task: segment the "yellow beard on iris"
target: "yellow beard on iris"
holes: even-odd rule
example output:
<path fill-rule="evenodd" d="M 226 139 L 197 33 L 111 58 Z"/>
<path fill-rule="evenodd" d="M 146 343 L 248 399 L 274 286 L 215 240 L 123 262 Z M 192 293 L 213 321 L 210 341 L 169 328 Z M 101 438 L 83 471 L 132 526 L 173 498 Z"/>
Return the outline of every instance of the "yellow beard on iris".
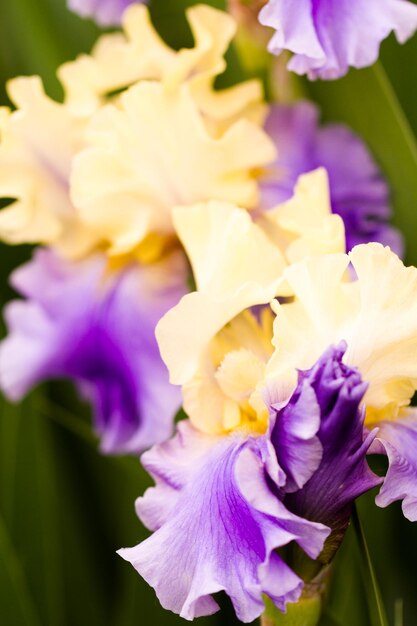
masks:
<path fill-rule="evenodd" d="M 268 306 L 260 311 L 258 316 L 248 310 L 242 313 L 229 323 L 214 337 L 209 346 L 207 354 L 199 371 L 182 388 L 184 408 L 192 423 L 201 431 L 212 434 L 218 434 L 242 428 L 252 432 L 264 433 L 268 423 L 268 411 L 262 399 L 262 386 L 265 374 L 265 367 L 273 349 L 271 341 L 272 333 L 273 315 Z"/>

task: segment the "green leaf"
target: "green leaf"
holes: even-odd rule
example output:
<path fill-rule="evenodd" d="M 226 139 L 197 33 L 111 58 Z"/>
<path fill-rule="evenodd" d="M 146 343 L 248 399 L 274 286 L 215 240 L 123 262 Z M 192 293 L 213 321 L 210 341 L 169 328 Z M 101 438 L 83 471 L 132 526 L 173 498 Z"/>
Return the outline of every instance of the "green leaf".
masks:
<path fill-rule="evenodd" d="M 34 602 L 29 591 L 23 567 L 14 547 L 4 520 L 0 513 L 0 578 L 1 600 L 0 615 L 2 624 L 18 624 L 22 626 L 41 626 L 41 622 Z"/>
<path fill-rule="evenodd" d="M 388 622 L 386 614 L 371 558 L 363 528 L 355 505 L 354 505 L 352 517 L 353 523 L 362 558 L 361 560 L 363 572 L 363 577 L 367 592 L 367 596 L 369 611 L 371 622 L 371 626 L 388 626 Z"/>
<path fill-rule="evenodd" d="M 98 28 L 91 22 L 83 20 L 68 10 L 65 1 L 47 0 L 13 0 L 13 2 L 1 2 L 0 42 L 0 101 L 5 101 L 4 82 L 13 76 L 37 74 L 41 75 L 51 96 L 58 98 L 63 94 L 55 75 L 58 65 L 80 53 L 90 49 L 99 32 Z"/>
<path fill-rule="evenodd" d="M 14 547 L 16 558 L 24 560 L 28 585 L 43 624 L 53 626 L 62 626 L 64 617 L 63 588 L 60 566 L 60 551 L 59 526 L 56 515 L 55 494 L 57 487 L 55 481 L 55 464 L 52 457 L 47 424 L 38 416 L 36 406 L 39 399 L 35 394 L 19 407 L 11 408 L 4 402 L 1 408 L 1 433 L 0 452 L 2 460 L 0 508 L 4 527 L 10 535 L 10 542 Z M 8 564 L 4 561 L 3 568 Z"/>
<path fill-rule="evenodd" d="M 342 626 L 341 622 L 340 622 L 329 613 L 325 612 L 322 617 L 320 621 L 319 626 Z"/>
<path fill-rule="evenodd" d="M 305 88 L 321 106 L 325 120 L 345 122 L 365 140 L 379 163 L 391 186 L 394 211 L 394 222 L 405 234 L 407 245 L 407 261 L 417 264 L 417 144 L 412 130 L 382 65 L 378 63 L 373 67 L 359 71 L 351 70 L 346 78 L 336 81 L 319 81 L 315 83 L 305 83 Z"/>

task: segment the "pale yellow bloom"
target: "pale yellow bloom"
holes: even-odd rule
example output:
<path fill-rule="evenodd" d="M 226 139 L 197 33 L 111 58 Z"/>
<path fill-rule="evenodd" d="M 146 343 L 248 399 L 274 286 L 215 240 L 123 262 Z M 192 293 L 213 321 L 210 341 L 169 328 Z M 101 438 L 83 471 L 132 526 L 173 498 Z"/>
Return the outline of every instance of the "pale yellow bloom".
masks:
<path fill-rule="evenodd" d="M 327 178 L 322 170 L 301 178 L 293 199 L 260 219 L 252 221 L 250 215 L 241 209 L 219 203 L 202 204 L 174 210 L 174 226 L 189 258 L 198 291 L 187 295 L 159 322 L 157 336 L 162 356 L 169 369 L 172 383 L 182 385 L 185 410 L 198 428 L 212 434 L 243 426 L 257 430 L 265 429 L 267 422 L 267 410 L 262 398 L 267 363 L 273 351 L 272 338 L 272 313 L 268 307 L 261 309 L 258 320 L 248 309 L 253 306 L 269 304 L 274 296 L 293 294 L 288 281 L 284 281 L 286 265 L 291 259 L 335 249 L 344 250 L 343 221 L 331 215 Z M 336 241 L 332 243 L 328 236 L 329 229 L 337 234 Z M 318 241 L 312 244 L 313 232 Z"/>
<path fill-rule="evenodd" d="M 212 89 L 212 80 L 226 68 L 224 55 L 236 31 L 236 25 L 233 19 L 226 13 L 205 5 L 199 5 L 189 8 L 186 12 L 194 40 L 194 46 L 176 51 L 164 43 L 152 25 L 148 9 L 139 5 L 132 5 L 126 11 L 123 18 L 124 33 L 107 34 L 100 38 L 90 55 L 83 54 L 74 61 L 64 64 L 58 72 L 65 89 L 67 105 L 84 114 L 90 114 L 107 100 L 109 96 L 142 80 L 154 80 L 162 83 L 168 91 L 173 91 L 183 83 L 188 82 L 194 98 L 204 114 L 218 121 L 232 120 L 244 111 L 260 120 L 264 109 L 259 81 L 251 81 L 224 91 L 217 92 Z"/>
<path fill-rule="evenodd" d="M 2 108 L 0 118 L 0 196 L 16 200 L 0 212 L 0 237 L 9 243 L 38 243 L 53 244 L 63 251 L 76 256 L 84 253 L 93 243 L 93 237 L 86 227 L 80 223 L 69 197 L 69 177 L 72 158 L 81 145 L 84 126 L 83 120 L 71 114 L 66 107 L 53 101 L 46 96 L 39 77 L 13 79 L 8 84 L 8 93 L 17 110 L 13 112 Z"/>
<path fill-rule="evenodd" d="M 263 130 L 246 119 L 241 119 L 232 125 L 220 137 L 213 137 L 208 130 L 187 85 L 182 85 L 174 92 L 167 93 L 160 83 L 143 81 L 127 90 L 121 97 L 118 105 L 106 105 L 94 115 L 86 135 L 86 141 L 89 146 L 75 157 L 71 181 L 72 197 L 82 219 L 108 246 L 110 254 L 117 255 L 137 252 L 138 247 L 150 236 L 170 239 L 175 235 L 172 220 L 172 208 L 177 205 L 190 205 L 200 201 L 219 200 L 236 203 L 247 208 L 254 207 L 258 200 L 258 187 L 254 171 L 274 159 L 275 148 Z"/>
<path fill-rule="evenodd" d="M 367 424 L 382 418 L 395 418 L 402 407 L 408 405 L 417 385 L 417 268 L 405 267 L 399 258 L 389 249 L 375 243 L 355 247 L 348 255 L 332 255 L 310 258 L 288 268 L 283 274 L 296 296 L 295 302 L 283 305 L 275 304 L 276 318 L 274 325 L 274 338 L 275 352 L 267 367 L 267 379 L 272 380 L 288 380 L 295 384 L 297 368 L 305 369 L 311 367 L 327 347 L 343 340 L 347 341 L 346 363 L 359 369 L 362 378 L 370 385 L 363 401 L 367 407 Z M 349 280 L 346 272 L 350 260 L 358 280 Z"/>
<path fill-rule="evenodd" d="M 183 297 L 179 304 L 167 313 L 157 326 L 157 335 L 162 356 L 170 371 L 171 381 L 175 384 L 184 384 L 197 373 L 203 361 L 207 358 L 210 342 L 222 328 L 240 313 L 251 306 L 269 303 L 277 293 L 285 264 L 282 254 L 268 239 L 261 229 L 253 222 L 247 212 L 232 205 L 215 202 L 174 210 L 175 227 L 191 262 L 198 290 Z"/>
<path fill-rule="evenodd" d="M 0 237 L 11 243 L 40 243 L 52 245 L 69 258 L 81 256 L 98 247 L 119 258 L 117 262 L 132 255 L 140 262 L 152 263 L 177 245 L 170 212 L 175 205 L 215 199 L 239 203 L 248 208 L 255 206 L 258 199 L 257 175 L 260 169 L 275 158 L 275 148 L 261 127 L 266 110 L 259 81 L 251 81 L 223 91 L 213 90 L 213 81 L 225 68 L 224 54 L 235 32 L 235 24 L 228 14 L 203 5 L 192 7 L 187 13 L 195 42 L 192 48 L 175 51 L 165 44 L 152 26 L 147 8 L 135 4 L 125 13 L 124 32 L 102 36 L 91 55 L 83 55 L 73 63 L 65 64 L 59 71 L 67 94 L 64 104 L 54 102 L 45 95 L 39 78 L 17 79 L 9 84 L 10 96 L 17 109 L 14 113 L 6 109 L 0 111 L 0 196 L 17 199 L 0 214 Z"/>

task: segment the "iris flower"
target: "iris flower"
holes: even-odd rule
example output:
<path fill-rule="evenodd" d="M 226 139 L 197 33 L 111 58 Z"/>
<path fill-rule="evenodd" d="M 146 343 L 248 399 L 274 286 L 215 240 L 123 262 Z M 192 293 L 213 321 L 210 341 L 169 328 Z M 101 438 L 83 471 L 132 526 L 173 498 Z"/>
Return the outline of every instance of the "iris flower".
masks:
<path fill-rule="evenodd" d="M 373 64 L 378 58 L 380 44 L 393 30 L 399 42 L 403 43 L 414 34 L 417 27 L 417 7 L 411 2 L 404 0 L 269 0 L 258 16 L 261 23 L 276 30 L 269 43 L 269 50 L 274 54 L 279 54 L 284 50 L 290 50 L 293 54 L 287 68 L 299 74 L 306 74 L 311 79 L 336 79 L 346 74 L 349 67 L 362 68 Z"/>

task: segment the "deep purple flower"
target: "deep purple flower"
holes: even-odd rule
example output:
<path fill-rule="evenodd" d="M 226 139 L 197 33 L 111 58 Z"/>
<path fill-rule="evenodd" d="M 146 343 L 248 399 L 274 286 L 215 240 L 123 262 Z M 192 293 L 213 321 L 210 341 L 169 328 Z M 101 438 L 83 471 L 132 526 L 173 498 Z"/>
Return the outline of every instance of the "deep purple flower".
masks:
<path fill-rule="evenodd" d="M 327 170 L 329 178 L 332 210 L 341 216 L 345 223 L 347 250 L 358 244 L 376 241 L 389 246 L 401 257 L 403 252 L 403 242 L 400 233 L 389 224 L 391 213 L 388 187 L 366 146 L 358 136 L 344 126 L 337 124 L 319 125 L 319 110 L 310 102 L 301 102 L 291 106 L 278 105 L 273 107 L 266 125 L 266 130 L 277 145 L 279 155 L 275 164 L 261 183 L 262 195 L 262 206 L 267 209 L 287 200 L 292 196 L 295 184 L 299 175 L 323 166 Z"/>
<path fill-rule="evenodd" d="M 366 460 L 366 455 L 376 435 L 376 430 L 364 437 L 364 408 L 359 408 L 367 386 L 362 380 L 358 370 L 342 363 L 347 344 L 342 343 L 336 348 L 332 347 L 327 350 L 310 371 L 300 372 L 298 388 L 288 406 L 283 410 L 278 410 L 275 425 L 270 437 L 276 448 L 275 440 L 281 438 L 281 428 L 282 416 L 289 409 L 294 397 L 301 396 L 309 390 L 313 390 L 320 408 L 320 426 L 317 436 L 322 446 L 322 458 L 318 468 L 300 490 L 290 489 L 284 501 L 290 510 L 303 517 L 329 526 L 334 531 L 333 548 L 327 558 L 332 557 L 342 538 L 350 517 L 352 504 L 356 498 L 381 483 L 381 479 L 370 470 Z"/>
<path fill-rule="evenodd" d="M 155 590 L 163 607 L 179 614 L 186 619 L 214 613 L 219 609 L 211 594 L 224 590 L 230 596 L 238 618 L 244 622 L 251 622 L 263 612 L 262 592 L 267 594 L 282 611 L 287 601 L 295 602 L 301 593 L 302 582 L 274 550 L 294 540 L 313 558 L 317 557 L 329 532 L 326 527 L 304 520 L 289 512 L 269 487 L 266 477 L 266 463 L 273 475 L 277 469 L 274 452 L 265 436 L 254 437 L 238 431 L 227 436 L 212 436 L 199 433 L 187 422 L 181 422 L 176 437 L 144 454 L 141 461 L 155 479 L 156 487 L 150 489 L 137 502 L 137 512 L 146 526 L 155 531 L 153 535 L 134 548 L 120 550 L 121 556 L 130 562 Z"/>
<path fill-rule="evenodd" d="M 7 306 L 5 314 L 9 334 L 0 346 L 0 383 L 3 391 L 11 400 L 18 400 L 32 387 L 41 381 L 53 378 L 68 378 L 76 382 L 78 387 L 94 406 L 96 429 L 101 438 L 102 451 L 113 453 L 140 451 L 170 436 L 173 417 L 180 404 L 180 393 L 168 383 L 168 373 L 160 358 L 154 334 L 155 325 L 163 314 L 185 293 L 185 270 L 181 256 L 175 256 L 157 265 L 141 267 L 134 265 L 114 273 L 107 269 L 105 257 L 100 255 L 75 263 L 65 262 L 49 250 L 41 249 L 36 251 L 32 261 L 15 271 L 11 283 L 27 300 L 15 300 Z"/>
<path fill-rule="evenodd" d="M 83 17 L 89 17 L 95 19 L 96 22 L 102 26 L 117 26 L 120 24 L 123 13 L 127 7 L 134 3 L 144 2 L 146 0 L 68 0 L 68 5 L 71 10 Z"/>
<path fill-rule="evenodd" d="M 409 409 L 404 416 L 394 421 L 384 421 L 379 424 L 380 427 L 372 451 L 376 453 L 384 453 L 388 456 L 389 467 L 382 487 L 376 499 L 377 506 L 385 507 L 397 500 L 403 500 L 402 507 L 404 515 L 411 521 L 417 521 L 417 414 L 415 409 Z"/>
<path fill-rule="evenodd" d="M 404 43 L 417 29 L 417 7 L 407 0 L 270 0 L 260 13 L 259 18 L 261 23 L 276 30 L 269 44 L 269 50 L 274 54 L 280 54 L 284 49 L 295 53 L 288 65 L 289 69 L 299 74 L 307 74 L 310 79 L 336 79 L 347 73 L 349 66 L 361 68 L 371 65 L 377 60 L 381 42 L 394 30 L 399 43 Z"/>

